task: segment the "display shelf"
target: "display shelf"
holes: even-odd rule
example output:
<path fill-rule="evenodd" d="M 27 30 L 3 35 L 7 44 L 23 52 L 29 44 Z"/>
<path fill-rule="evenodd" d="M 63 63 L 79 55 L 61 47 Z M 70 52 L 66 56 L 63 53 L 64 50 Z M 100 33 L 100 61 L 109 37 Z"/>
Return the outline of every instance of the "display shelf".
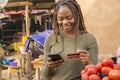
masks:
<path fill-rule="evenodd" d="M 15 35 L 16 34 L 19 32 L 22 32 L 22 28 L 21 25 L 16 23 L 11 22 L 9 23 L 8 23 L 4 25 L 3 24 L 0 28 L 0 32 L 1 38 L 3 42 L 3 43 L 8 44 L 10 44 L 14 41 Z"/>

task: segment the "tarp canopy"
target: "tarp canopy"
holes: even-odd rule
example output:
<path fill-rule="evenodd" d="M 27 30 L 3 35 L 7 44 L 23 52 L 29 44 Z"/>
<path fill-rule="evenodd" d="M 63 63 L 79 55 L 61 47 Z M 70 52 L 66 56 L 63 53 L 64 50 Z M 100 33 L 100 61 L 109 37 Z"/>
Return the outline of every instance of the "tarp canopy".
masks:
<path fill-rule="evenodd" d="M 38 45 L 42 48 L 41 50 L 43 53 L 44 45 L 45 41 L 48 36 L 52 33 L 53 33 L 53 30 L 46 30 L 42 32 L 37 34 L 31 35 L 27 40 L 25 46 L 25 50 L 28 50 L 29 48 L 28 49 L 30 42 L 31 39 L 35 41 L 37 44 Z"/>
<path fill-rule="evenodd" d="M 8 1 L 9 0 L 0 0 L 0 9 L 1 9 L 5 6 Z"/>
<path fill-rule="evenodd" d="M 10 9 L 15 9 L 20 8 L 18 9 L 23 9 L 26 7 L 23 7 L 27 4 L 31 6 L 32 8 L 37 9 L 53 9 L 55 4 L 55 0 L 9 0 L 6 6 L 5 5 L 5 9 L 10 10 L 8 9 L 12 10 Z"/>

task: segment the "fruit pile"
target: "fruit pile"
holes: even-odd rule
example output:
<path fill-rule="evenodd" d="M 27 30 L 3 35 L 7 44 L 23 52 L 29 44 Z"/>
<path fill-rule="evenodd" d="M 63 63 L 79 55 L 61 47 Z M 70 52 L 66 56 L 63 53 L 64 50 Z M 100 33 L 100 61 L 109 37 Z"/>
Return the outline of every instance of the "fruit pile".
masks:
<path fill-rule="evenodd" d="M 120 65 L 119 67 L 116 63 L 115 65 L 113 61 L 111 58 L 106 58 L 101 62 L 97 63 L 96 65 L 90 64 L 85 67 L 84 70 L 81 71 L 81 75 L 83 80 L 120 80 Z"/>

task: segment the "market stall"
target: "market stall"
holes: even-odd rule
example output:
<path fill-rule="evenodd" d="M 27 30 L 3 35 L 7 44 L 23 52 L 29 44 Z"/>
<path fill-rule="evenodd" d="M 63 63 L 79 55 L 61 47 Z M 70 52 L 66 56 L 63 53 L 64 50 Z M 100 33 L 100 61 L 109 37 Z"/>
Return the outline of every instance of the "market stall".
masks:
<path fill-rule="evenodd" d="M 23 36 L 23 32 L 28 38 L 31 34 L 31 29 L 30 31 L 31 22 L 32 21 L 30 21 L 33 16 L 36 15 L 41 15 L 49 13 L 51 13 L 52 8 L 53 9 L 55 2 L 54 0 L 29 0 L 31 1 L 27 0 L 9 0 L 9 1 L 6 5 L 1 11 L 5 14 L 8 15 L 12 15 L 13 17 L 11 18 L 10 16 L 9 20 L 12 20 L 13 22 L 17 20 L 18 20 L 25 21 L 23 22 L 19 23 L 24 25 L 21 25 L 21 28 L 18 28 L 19 24 L 18 26 L 18 22 L 16 25 L 17 25 L 17 29 L 21 30 L 19 31 L 17 31 L 16 28 L 14 29 L 17 33 L 20 32 L 18 33 L 22 32 L 22 36 Z M 25 77 L 28 78 L 30 80 L 32 80 L 32 76 L 31 71 L 32 70 L 31 65 L 31 55 L 29 54 L 31 54 L 28 50 L 25 55 L 27 56 L 25 57 L 27 62 L 25 63 L 26 65 L 26 70 L 27 68 L 26 72 L 27 76 Z M 46 29 L 44 28 L 42 31 L 43 31 Z M 18 17 L 16 19 L 15 15 L 16 16 Z M 21 39 L 21 35 L 20 33 L 20 37 Z M 4 34 L 2 37 L 3 39 Z M 15 18 L 13 19 L 14 16 Z M 21 21 L 17 21 L 19 22 Z M 13 33 L 12 31 L 11 33 Z M 9 41 L 11 41 L 10 39 Z"/>

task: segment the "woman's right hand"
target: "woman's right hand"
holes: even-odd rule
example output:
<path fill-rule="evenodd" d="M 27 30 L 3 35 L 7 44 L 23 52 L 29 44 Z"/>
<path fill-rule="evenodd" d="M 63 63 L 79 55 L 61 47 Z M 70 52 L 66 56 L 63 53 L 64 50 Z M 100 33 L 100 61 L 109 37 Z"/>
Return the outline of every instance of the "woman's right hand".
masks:
<path fill-rule="evenodd" d="M 49 68 L 54 68 L 59 66 L 63 64 L 64 62 L 65 61 L 61 60 L 51 61 L 53 60 L 49 57 L 48 56 L 47 62 L 48 63 L 46 63 Z"/>

